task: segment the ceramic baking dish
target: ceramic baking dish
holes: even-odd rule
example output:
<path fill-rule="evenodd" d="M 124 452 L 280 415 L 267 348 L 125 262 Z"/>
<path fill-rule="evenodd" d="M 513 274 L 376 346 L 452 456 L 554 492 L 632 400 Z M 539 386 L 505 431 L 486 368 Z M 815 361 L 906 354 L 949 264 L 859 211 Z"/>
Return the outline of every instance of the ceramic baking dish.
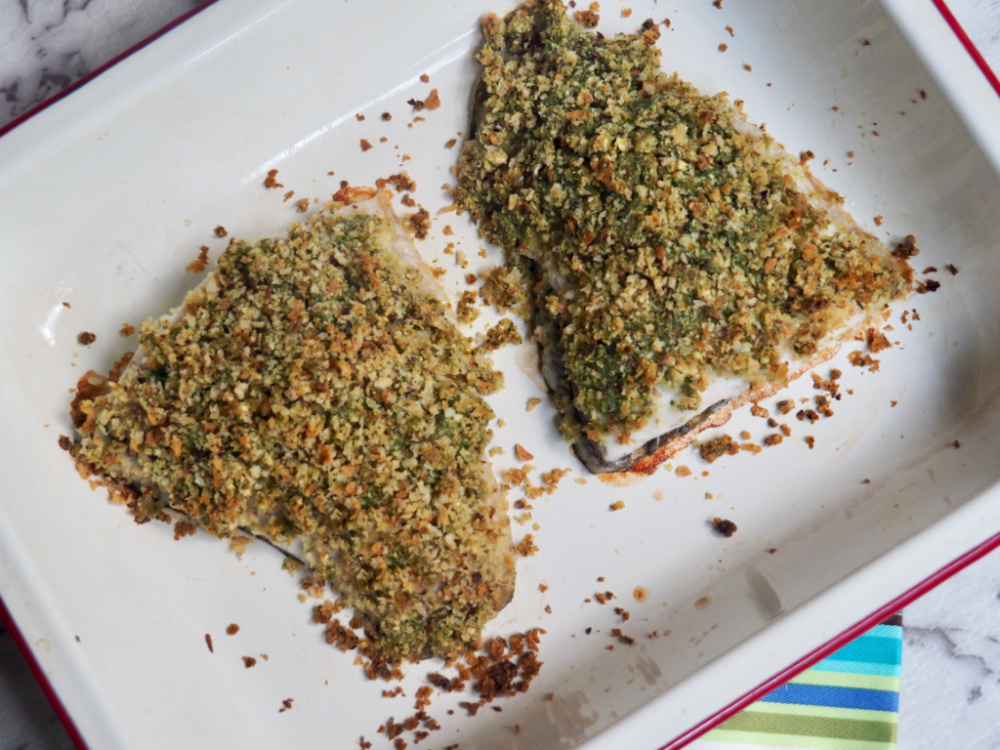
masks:
<path fill-rule="evenodd" d="M 849 345 L 829 366 L 843 370 L 835 415 L 814 424 L 776 415 L 792 429 L 781 445 L 706 463 L 689 450 L 643 480 L 599 481 L 574 460 L 555 429 L 530 342 L 497 353 L 508 386 L 494 399 L 498 471 L 515 466 L 515 442 L 533 452 L 536 472 L 570 468 L 554 494 L 532 501 L 532 519 L 514 526 L 515 537 L 531 532 L 540 551 L 519 561 L 516 599 L 489 628 L 491 636 L 542 627 L 542 671 L 527 693 L 467 717 L 458 695 L 435 695 L 428 711 L 443 726 L 422 744 L 471 748 L 676 747 L 819 658 L 899 604 L 1000 543 L 997 442 L 1000 431 L 1000 240 L 993 223 L 1000 212 L 1000 148 L 988 125 L 1000 120 L 1000 102 L 934 4 L 901 0 L 682 2 L 636 2 L 601 4 L 601 32 L 632 31 L 648 16 L 662 23 L 663 64 L 709 93 L 724 89 L 793 153 L 813 151 L 813 171 L 840 194 L 859 224 L 889 242 L 916 235 L 918 278 L 940 281 L 938 291 L 914 296 L 891 313 L 893 348 L 881 353 L 878 373 L 848 364 Z M 511 6 L 437 0 L 424 3 L 221 0 L 0 137 L 0 185 L 2 416 L 0 445 L 0 595 L 37 668 L 81 743 L 97 748 L 357 746 L 360 737 L 390 747 L 378 726 L 412 712 L 413 694 L 436 664 L 409 665 L 402 698 L 382 697 L 386 684 L 367 682 L 351 656 L 327 646 L 275 550 L 254 544 L 242 558 L 203 533 L 176 542 L 166 524 L 141 525 L 82 480 L 56 440 L 69 432 L 69 391 L 87 368 L 106 369 L 133 341 L 117 332 L 177 304 L 198 279 L 184 270 L 206 244 L 214 259 L 226 244 L 213 229 L 248 238 L 279 233 L 300 216 L 294 201 L 328 199 L 343 180 L 362 185 L 404 169 L 419 183 L 416 198 L 436 218 L 420 253 L 446 270 L 445 285 L 457 298 L 467 275 L 499 262 L 498 250 L 482 246 L 466 216 L 442 213 L 459 142 L 467 132 L 479 17 Z M 749 432 L 758 444 L 774 430 L 745 410 L 714 434 Z M 810 399 L 816 394 L 808 378 L 792 383 L 783 398 Z M 738 533 L 727 540 L 711 531 L 716 515 L 736 521 Z M 438 90 L 441 108 L 416 113 L 408 100 L 424 98 Z M 275 168 L 284 190 L 265 190 L 264 177 Z M 475 336 L 497 318 L 486 312 L 469 332 Z M 88 347 L 77 342 L 83 330 L 98 335 Z M 610 591 L 617 598 L 602 606 L 594 595 Z M 453 241 L 469 267 L 445 249 Z"/>

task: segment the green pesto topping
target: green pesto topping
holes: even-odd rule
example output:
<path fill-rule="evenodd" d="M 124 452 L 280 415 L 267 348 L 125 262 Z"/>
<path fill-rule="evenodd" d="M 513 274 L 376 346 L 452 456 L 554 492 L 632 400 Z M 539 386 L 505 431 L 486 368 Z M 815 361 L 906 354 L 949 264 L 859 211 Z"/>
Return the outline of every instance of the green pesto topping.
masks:
<path fill-rule="evenodd" d="M 449 320 L 444 305 L 423 289 L 419 270 L 397 258 L 391 223 L 380 212 L 323 213 L 291 228 L 287 238 L 232 242 L 219 261 L 217 274 L 189 295 L 178 320 L 147 320 L 139 336 L 143 353 L 109 392 L 82 406 L 89 419 L 78 428 L 78 461 L 111 482 L 139 487 L 130 503 L 139 520 L 160 516 L 165 505 L 183 512 L 220 538 L 244 527 L 284 548 L 300 544 L 303 558 L 330 584 L 344 602 L 362 613 L 375 646 L 389 660 L 457 655 L 479 641 L 481 628 L 509 599 L 514 575 L 507 517 L 484 459 L 493 413 L 481 396 L 499 388 L 500 377 Z"/>
<path fill-rule="evenodd" d="M 786 379 L 789 356 L 808 360 L 831 333 L 861 311 L 871 314 L 909 288 L 909 268 L 889 255 L 878 241 L 808 200 L 788 174 L 792 162 L 768 136 L 753 133 L 724 95 L 702 96 L 690 84 L 661 72 L 657 25 L 646 21 L 640 33 L 606 38 L 584 31 L 557 0 L 541 0 L 517 9 L 505 21 L 491 15 L 484 22 L 485 45 L 477 57 L 484 67 L 485 115 L 460 157 L 455 198 L 479 223 L 480 235 L 505 249 L 509 271 L 531 269 L 526 282 L 535 299 L 535 324 L 549 327 L 542 335 L 560 348 L 566 380 L 564 433 L 572 441 L 583 427 L 589 434 L 626 432 L 639 428 L 657 407 L 657 391 L 666 391 L 678 409 L 699 408 L 701 393 L 714 377 L 740 378 L 752 384 Z"/>

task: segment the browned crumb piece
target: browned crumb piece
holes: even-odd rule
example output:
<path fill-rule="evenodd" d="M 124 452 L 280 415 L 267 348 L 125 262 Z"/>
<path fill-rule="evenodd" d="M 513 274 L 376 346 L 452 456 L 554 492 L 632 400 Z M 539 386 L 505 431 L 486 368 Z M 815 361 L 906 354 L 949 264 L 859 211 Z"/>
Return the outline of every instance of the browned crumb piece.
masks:
<path fill-rule="evenodd" d="M 595 593 L 594 597 L 596 601 L 600 604 L 604 605 L 609 601 L 617 597 L 610 591 L 606 591 L 604 592 L 599 592 Z"/>
<path fill-rule="evenodd" d="M 915 285 L 915 291 L 919 294 L 924 294 L 937 291 L 941 286 L 940 282 L 929 278 L 928 280 L 920 281 Z"/>
<path fill-rule="evenodd" d="M 871 484 L 871 482 L 870 478 L 864 478 L 866 479 L 862 480 L 862 484 Z"/>
<path fill-rule="evenodd" d="M 783 436 L 788 437 L 791 435 L 791 428 L 787 424 L 783 424 L 779 426 L 779 428 Z M 828 415 L 832 417 L 832 412 Z"/>
<path fill-rule="evenodd" d="M 614 637 L 620 642 L 626 645 L 634 645 L 635 642 L 634 638 L 623 634 L 620 628 L 613 628 L 610 633 Z"/>
<path fill-rule="evenodd" d="M 360 750 L 369 750 L 373 747 L 372 743 L 366 741 L 365 737 L 361 736 L 359 740 L 359 746 Z"/>
<path fill-rule="evenodd" d="M 815 411 L 811 409 L 799 410 L 796 414 L 796 418 L 800 421 L 808 420 L 812 424 L 819 420 L 819 414 Z"/>
<path fill-rule="evenodd" d="M 519 556 L 524 557 L 529 557 L 534 555 L 539 549 L 534 543 L 533 535 L 529 533 L 514 547 Z"/>
<path fill-rule="evenodd" d="M 248 669 L 254 667 L 257 662 L 256 658 L 251 656 L 243 656 L 242 659 L 246 668 Z"/>
<path fill-rule="evenodd" d="M 739 446 L 728 433 L 719 437 L 703 442 L 698 445 L 699 452 L 702 458 L 709 463 L 712 463 L 723 455 L 736 455 L 739 451 Z"/>
<path fill-rule="evenodd" d="M 610 505 L 610 511 L 616 511 L 621 510 L 625 508 L 625 504 L 623 500 L 619 500 L 614 503 Z"/>
<path fill-rule="evenodd" d="M 880 361 L 871 357 L 871 356 L 860 351 L 853 351 L 848 356 L 848 360 L 854 367 L 867 367 L 872 372 L 877 372 L 879 369 Z"/>
<path fill-rule="evenodd" d="M 883 217 L 882 215 L 878 215 L 874 217 L 874 222 L 876 226 L 882 226 L 883 221 Z"/>
<path fill-rule="evenodd" d="M 556 468 L 549 472 L 543 472 L 541 478 L 544 486 L 543 490 L 544 494 L 551 494 L 557 489 L 558 485 L 562 478 L 572 472 L 569 468 L 563 469 Z"/>
<path fill-rule="evenodd" d="M 134 326 L 128 323 L 124 323 L 119 331 L 119 335 L 123 337 L 127 337 L 133 335 L 136 330 Z"/>
<path fill-rule="evenodd" d="M 874 354 L 892 347 L 892 343 L 888 339 L 885 334 L 872 328 L 869 328 L 866 335 L 867 344 L 870 352 Z"/>
<path fill-rule="evenodd" d="M 441 102 L 437 88 L 431 90 L 431 92 L 427 99 L 422 101 L 412 98 L 406 102 L 418 112 L 423 110 L 423 109 L 434 110 L 441 106 Z"/>
<path fill-rule="evenodd" d="M 630 612 L 621 607 L 616 607 L 614 610 L 616 614 L 620 616 L 623 622 L 629 621 L 630 616 Z"/>
<path fill-rule="evenodd" d="M 431 704 L 430 697 L 433 691 L 431 687 L 425 685 L 418 688 L 416 692 L 415 710 L 419 711 L 427 706 Z M 411 728 L 416 728 L 415 726 Z"/>
<path fill-rule="evenodd" d="M 66 451 L 72 451 L 73 447 L 73 442 L 68 436 L 64 435 L 60 435 L 58 439 L 58 444 L 60 448 Z"/>
<path fill-rule="evenodd" d="M 788 399 L 779 402 L 776 406 L 778 410 L 782 415 L 786 415 L 792 411 L 795 406 L 794 400 Z"/>
<path fill-rule="evenodd" d="M 527 400 L 526 405 L 526 412 L 530 412 L 541 403 L 541 399 L 537 397 L 532 397 Z"/>
<path fill-rule="evenodd" d="M 752 66 L 749 64 L 744 63 L 743 68 L 748 72 L 752 72 Z"/>
<path fill-rule="evenodd" d="M 309 204 L 309 198 L 303 198 L 296 202 L 297 209 L 300 213 L 304 213 L 308 210 Z"/>
<path fill-rule="evenodd" d="M 381 189 L 388 185 L 392 187 L 398 192 L 411 192 L 415 190 L 417 186 L 415 181 L 411 178 L 407 172 L 403 171 L 389 176 L 388 178 L 380 178 L 376 180 L 376 188 Z"/>
<path fill-rule="evenodd" d="M 770 447 L 775 446 L 779 444 L 783 441 L 783 436 L 780 434 L 771 434 L 773 435 L 766 436 L 763 441 L 763 445 Z"/>
<path fill-rule="evenodd" d="M 457 143 L 457 139 L 456 138 L 452 138 L 445 142 L 445 148 L 449 149 L 453 148 L 456 144 Z"/>
<path fill-rule="evenodd" d="M 681 477 L 689 477 L 692 473 L 691 469 L 685 465 L 681 465 L 676 469 L 676 474 Z"/>
<path fill-rule="evenodd" d="M 738 529 L 737 525 L 730 520 L 719 517 L 714 517 L 712 523 L 716 531 L 725 537 L 728 538 L 734 535 Z"/>
<path fill-rule="evenodd" d="M 956 449 L 959 449 L 961 446 L 960 441 L 956 439 L 951 445 Z"/>
<path fill-rule="evenodd" d="M 205 641 L 207 646 L 210 653 L 214 653 L 214 649 L 212 637 L 209 633 L 205 633 Z"/>
<path fill-rule="evenodd" d="M 918 248 L 914 244 L 916 240 L 913 235 L 908 235 L 902 242 L 898 243 L 892 253 L 895 257 L 906 260 L 915 256 L 920 252 Z"/>
<path fill-rule="evenodd" d="M 468 716 L 474 716 L 478 713 L 479 708 L 483 706 L 485 702 L 481 700 L 481 701 L 474 703 L 466 701 L 459 702 L 459 706 L 467 710 Z"/>
<path fill-rule="evenodd" d="M 723 0 L 714 0 L 713 5 L 718 9 L 722 9 L 723 4 Z"/>
<path fill-rule="evenodd" d="M 950 263 L 945 265 L 946 270 L 948 270 L 953 276 L 958 274 L 959 269 L 954 265 Z"/>
<path fill-rule="evenodd" d="M 381 115 L 381 119 L 384 121 L 391 121 L 392 117 L 391 113 L 387 112 L 383 112 Z"/>
<path fill-rule="evenodd" d="M 728 49 L 728 45 L 724 43 L 721 43 L 718 48 L 720 52 L 726 52 Z"/>
<path fill-rule="evenodd" d="M 356 113 L 355 116 L 358 121 L 363 121 L 365 120 L 365 116 L 361 113 Z"/>
<path fill-rule="evenodd" d="M 630 8 L 623 8 L 621 13 L 623 18 L 627 18 L 631 16 L 632 14 L 632 9 Z"/>
<path fill-rule="evenodd" d="M 289 200 L 293 197 L 295 193 L 294 190 L 289 190 L 284 194 L 283 198 L 283 202 L 287 202 Z"/>
<path fill-rule="evenodd" d="M 462 323 L 471 323 L 481 314 L 475 306 L 477 299 L 476 291 L 468 290 L 463 292 L 459 301 L 456 307 L 456 316 L 458 321 Z"/>
<path fill-rule="evenodd" d="M 800 153 L 800 163 L 804 163 L 815 158 L 815 154 L 811 150 L 807 150 Z"/>
<path fill-rule="evenodd" d="M 174 532 L 173 534 L 174 540 L 180 540 L 181 538 L 195 534 L 197 530 L 197 525 L 189 521 L 182 520 L 177 522 L 174 527 Z"/>
<path fill-rule="evenodd" d="M 756 403 L 751 406 L 751 414 L 756 417 L 765 418 L 769 418 L 769 411 L 765 408 Z"/>
<path fill-rule="evenodd" d="M 418 239 L 424 239 L 427 237 L 431 224 L 429 211 L 421 207 L 416 213 L 408 214 L 404 217 L 404 226 Z"/>
<path fill-rule="evenodd" d="M 416 206 L 416 203 L 413 198 L 409 195 L 405 195 L 399 200 L 403 205 L 411 208 Z"/>
<path fill-rule="evenodd" d="M 519 444 L 515 444 L 514 448 L 514 452 L 517 458 L 522 461 L 529 461 L 534 459 L 534 456 L 523 447 Z"/>
<path fill-rule="evenodd" d="M 227 635 L 232 636 L 239 632 L 240 628 L 238 624 L 232 623 L 227 627 L 226 632 Z"/>
<path fill-rule="evenodd" d="M 284 712 L 291 709 L 294 699 L 288 698 L 282 701 L 282 707 L 279 711 L 279 713 Z"/>
<path fill-rule="evenodd" d="M 428 83 L 430 79 L 428 74 L 425 73 L 420 75 L 420 81 L 424 83 Z"/>
<path fill-rule="evenodd" d="M 728 25 L 724 28 L 729 34 L 732 37 L 734 37 L 734 31 L 732 27 Z"/>
<path fill-rule="evenodd" d="M 592 10 L 583 10 L 581 11 L 576 11 L 574 15 L 578 23 L 579 23 L 585 28 L 594 28 L 598 25 L 600 18 L 598 13 Z"/>
<path fill-rule="evenodd" d="M 494 326 L 487 330 L 485 339 L 479 348 L 489 351 L 493 351 L 498 349 L 507 344 L 521 344 L 523 340 L 520 333 L 513 322 L 510 318 L 503 318 Z"/>
<path fill-rule="evenodd" d="M 228 231 L 222 225 L 218 225 L 214 230 L 214 233 L 219 237 L 224 237 L 228 236 Z"/>
<path fill-rule="evenodd" d="M 77 339 L 78 343 L 85 346 L 92 344 L 97 338 L 96 334 L 91 332 L 83 331 L 78 334 Z"/>
<path fill-rule="evenodd" d="M 270 189 L 274 189 L 284 187 L 284 185 L 276 180 L 276 177 L 278 173 L 278 169 L 270 169 L 267 174 L 264 183 L 265 188 Z"/>
<path fill-rule="evenodd" d="M 360 142 L 361 151 L 366 152 L 374 147 L 372 143 L 366 139 L 362 138 Z"/>
<path fill-rule="evenodd" d="M 65 301 L 63 301 L 62 304 L 65 308 L 70 309 L 71 309 L 71 305 L 69 302 Z"/>

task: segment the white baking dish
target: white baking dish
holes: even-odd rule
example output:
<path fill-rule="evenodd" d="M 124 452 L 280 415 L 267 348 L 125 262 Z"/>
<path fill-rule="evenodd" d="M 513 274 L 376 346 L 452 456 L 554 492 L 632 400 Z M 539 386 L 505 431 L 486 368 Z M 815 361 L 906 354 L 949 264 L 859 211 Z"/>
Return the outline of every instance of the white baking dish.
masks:
<path fill-rule="evenodd" d="M 665 5 L 652 2 L 602 3 L 602 31 L 633 30 L 647 17 L 671 22 L 660 41 L 665 65 L 709 92 L 725 89 L 792 152 L 812 150 L 814 168 L 865 227 L 889 241 L 913 233 L 922 251 L 915 267 L 937 266 L 941 289 L 908 302 L 910 329 L 893 313 L 894 346 L 874 374 L 835 360 L 853 394 L 836 403 L 834 418 L 810 425 L 785 417 L 794 433 L 780 446 L 704 464 L 692 450 L 670 462 L 695 471 L 686 479 L 665 468 L 643 481 L 607 483 L 586 475 L 557 436 L 547 402 L 526 413 L 527 398 L 543 396 L 529 344 L 498 353 L 509 385 L 496 399 L 498 468 L 512 467 L 515 441 L 533 452 L 538 469 L 573 468 L 556 493 L 534 503 L 533 519 L 539 554 L 520 561 L 517 595 L 489 631 L 501 634 L 541 626 L 543 671 L 528 693 L 470 718 L 446 712 L 464 697 L 436 696 L 429 712 L 444 725 L 425 745 L 500 748 L 677 746 L 937 579 L 1000 543 L 998 364 L 1000 348 L 1000 238 L 993 225 L 1000 210 L 1000 144 L 987 125 L 1000 121 L 1000 103 L 931 4 L 896 0 L 727 2 L 720 10 L 707 1 Z M 69 431 L 69 389 L 87 368 L 106 369 L 129 344 L 115 332 L 177 303 L 197 279 L 183 271 L 204 243 L 220 253 L 217 224 L 244 238 L 276 233 L 298 217 L 293 200 L 330 197 L 342 178 L 361 185 L 404 168 L 418 181 L 418 200 L 437 214 L 457 151 L 444 145 L 466 131 L 480 15 L 510 8 L 482 3 L 324 3 L 307 0 L 221 1 L 0 138 L 0 185 L 2 416 L 0 492 L 0 594 L 37 662 L 85 742 L 92 748 L 355 746 L 389 718 L 412 714 L 412 695 L 432 665 L 409 666 L 405 698 L 385 699 L 348 656 L 326 646 L 275 550 L 253 545 L 242 560 L 205 533 L 176 543 L 164 524 L 138 525 L 80 479 L 56 439 Z M 466 217 L 444 214 L 419 250 L 448 269 L 447 288 L 462 291 L 465 274 L 498 262 L 492 247 L 484 258 Z M 415 123 L 407 99 L 424 97 L 438 89 L 443 105 Z M 724 431 L 770 434 L 763 421 L 740 412 Z M 296 197 L 286 203 L 262 184 L 270 168 Z M 708 528 L 714 515 L 733 519 L 740 531 L 724 540 Z M 456 241 L 471 263 L 463 270 L 442 249 Z M 585 600 L 607 589 L 619 597 L 609 607 Z M 618 625 L 637 642 L 627 647 L 608 633 Z M 811 382 L 798 382 L 788 394 L 811 398 Z M 99 335 L 89 348 L 76 343 L 83 330 Z M 632 598 L 638 585 L 650 593 L 642 604 Z M 255 669 L 245 669 L 242 655 L 258 656 Z M 622 625 L 612 606 L 631 612 Z"/>

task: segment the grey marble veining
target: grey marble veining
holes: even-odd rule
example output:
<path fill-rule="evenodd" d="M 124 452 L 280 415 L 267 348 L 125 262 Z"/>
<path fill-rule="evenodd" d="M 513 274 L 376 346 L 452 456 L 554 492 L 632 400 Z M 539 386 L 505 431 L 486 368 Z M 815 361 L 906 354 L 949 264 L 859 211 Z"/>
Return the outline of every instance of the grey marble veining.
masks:
<path fill-rule="evenodd" d="M 0 0 L 0 127 L 77 81 L 204 1 L 195 0 Z"/>
<path fill-rule="evenodd" d="M 958 748 L 965 750 L 1000 750 L 1000 550 L 979 561 L 906 609 L 899 733 L 899 750 L 935 750 Z M 0 0 L 0 127 L 23 114 L 206 0 Z M 73 746 L 10 634 L 0 625 L 0 750 L 62 750 Z M 948 4 L 995 70 L 1000 71 L 1000 0 L 950 0 Z"/>

